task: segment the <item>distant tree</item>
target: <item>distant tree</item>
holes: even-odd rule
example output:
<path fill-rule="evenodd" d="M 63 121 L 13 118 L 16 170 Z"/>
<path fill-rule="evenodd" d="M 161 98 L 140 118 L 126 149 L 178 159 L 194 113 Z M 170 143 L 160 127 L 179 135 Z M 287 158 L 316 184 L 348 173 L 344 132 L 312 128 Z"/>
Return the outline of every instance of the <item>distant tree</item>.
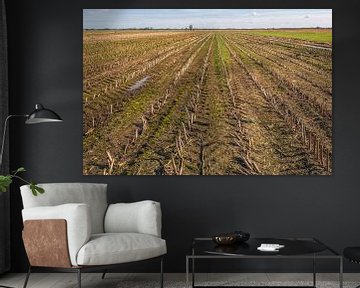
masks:
<path fill-rule="evenodd" d="M 189 26 L 189 30 L 193 30 L 193 25 L 191 23 Z"/>

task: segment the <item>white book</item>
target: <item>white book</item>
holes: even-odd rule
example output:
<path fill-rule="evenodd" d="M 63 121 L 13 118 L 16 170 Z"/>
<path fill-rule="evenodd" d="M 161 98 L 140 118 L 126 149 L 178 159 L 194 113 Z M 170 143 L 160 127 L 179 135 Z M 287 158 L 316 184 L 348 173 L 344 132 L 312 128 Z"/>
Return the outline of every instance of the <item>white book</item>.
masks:
<path fill-rule="evenodd" d="M 268 251 L 270 252 L 275 251 L 275 252 L 284 247 L 284 245 L 277 244 L 263 243 L 258 247 L 257 248 L 258 250 L 263 251 Z"/>

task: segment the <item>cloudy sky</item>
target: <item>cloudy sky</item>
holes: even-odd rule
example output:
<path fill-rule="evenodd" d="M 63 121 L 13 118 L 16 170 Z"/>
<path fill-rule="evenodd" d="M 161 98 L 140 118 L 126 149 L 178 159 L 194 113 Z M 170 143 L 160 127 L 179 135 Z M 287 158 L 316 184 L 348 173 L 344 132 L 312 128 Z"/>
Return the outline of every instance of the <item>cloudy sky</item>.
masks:
<path fill-rule="evenodd" d="M 195 28 L 288 28 L 311 27 L 332 27 L 332 9 L 83 9 L 83 29 L 99 29 L 106 28 L 117 29 L 136 28 L 153 27 L 154 29 L 169 28 L 177 29 L 187 27 L 191 24 Z"/>

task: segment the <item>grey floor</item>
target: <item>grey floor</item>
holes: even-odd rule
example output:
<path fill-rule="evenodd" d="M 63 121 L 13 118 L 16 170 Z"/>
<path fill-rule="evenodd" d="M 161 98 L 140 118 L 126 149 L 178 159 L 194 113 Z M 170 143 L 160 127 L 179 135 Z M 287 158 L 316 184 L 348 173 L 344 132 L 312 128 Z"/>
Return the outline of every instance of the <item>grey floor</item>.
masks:
<path fill-rule="evenodd" d="M 274 273 L 270 274 L 262 273 L 250 273 L 232 274 L 226 273 L 219 274 L 214 273 L 210 274 L 199 274 L 197 278 L 198 284 L 209 285 L 257 285 L 261 286 L 272 285 L 312 285 L 312 274 L 302 273 L 298 274 L 280 273 Z M 135 274 L 113 273 L 107 274 L 106 279 L 102 280 L 100 273 L 84 273 L 82 276 L 82 288 L 106 287 L 107 288 L 158 287 L 159 274 Z M 33 273 L 30 278 L 28 288 L 76 288 L 76 273 Z M 317 287 L 321 287 L 332 288 L 339 287 L 338 274 L 332 273 L 319 273 L 317 276 Z M 10 274 L 0 275 L 0 285 L 10 286 L 16 288 L 22 287 L 25 278 L 25 274 Z M 165 274 L 165 288 L 180 288 L 185 287 L 185 274 Z M 354 287 L 360 284 L 360 273 L 344 274 L 344 288 Z"/>

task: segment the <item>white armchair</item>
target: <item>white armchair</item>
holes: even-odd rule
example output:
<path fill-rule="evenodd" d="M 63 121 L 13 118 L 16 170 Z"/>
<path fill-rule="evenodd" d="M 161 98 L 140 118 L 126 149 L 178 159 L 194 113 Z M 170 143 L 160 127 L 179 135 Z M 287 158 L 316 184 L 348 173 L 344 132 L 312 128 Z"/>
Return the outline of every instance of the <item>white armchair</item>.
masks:
<path fill-rule="evenodd" d="M 24 284 L 26 288 L 31 271 L 35 268 L 43 267 L 78 273 L 78 287 L 81 288 L 81 271 L 107 270 L 119 264 L 159 257 L 161 264 L 161 287 L 163 287 L 163 281 L 162 256 L 167 253 L 166 241 L 161 238 L 161 213 L 160 204 L 150 200 L 126 204 L 107 204 L 106 184 L 80 183 L 54 183 L 38 185 L 45 189 L 45 194 L 33 196 L 28 185 L 22 186 L 21 191 L 24 208 L 22 212 L 24 224 L 23 237 L 25 247 L 30 264 L 29 270 Z"/>

